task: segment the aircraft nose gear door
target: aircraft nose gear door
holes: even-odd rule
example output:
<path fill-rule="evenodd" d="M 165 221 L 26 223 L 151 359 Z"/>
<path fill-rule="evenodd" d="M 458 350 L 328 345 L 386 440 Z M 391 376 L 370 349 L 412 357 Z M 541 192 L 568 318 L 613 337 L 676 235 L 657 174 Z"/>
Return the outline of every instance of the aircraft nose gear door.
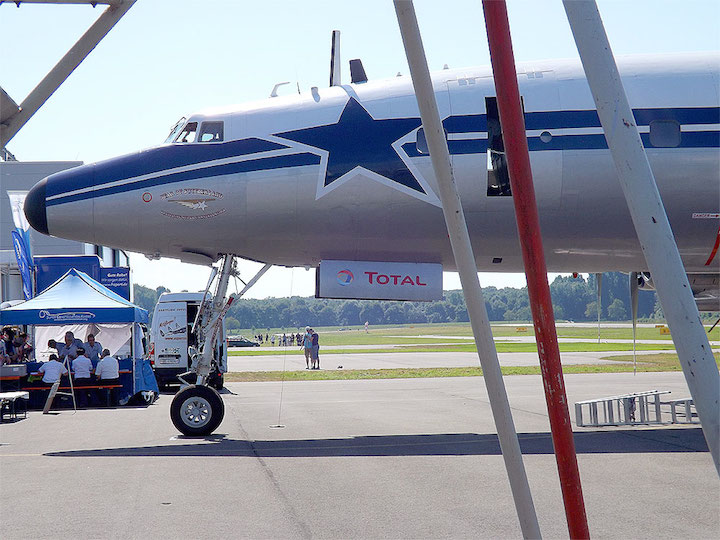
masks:
<path fill-rule="evenodd" d="M 170 413 L 173 424 L 183 435 L 201 436 L 210 434 L 219 426 L 224 416 L 224 404 L 220 395 L 215 389 L 207 386 L 216 341 L 220 334 L 224 317 L 236 296 L 232 294 L 226 303 L 225 298 L 230 276 L 236 273 L 234 255 L 225 255 L 215 293 L 211 301 L 202 301 L 195 324 L 197 328 L 197 348 L 190 354 L 194 355 L 191 372 L 197 373 L 197 383 L 182 388 L 173 398 Z"/>

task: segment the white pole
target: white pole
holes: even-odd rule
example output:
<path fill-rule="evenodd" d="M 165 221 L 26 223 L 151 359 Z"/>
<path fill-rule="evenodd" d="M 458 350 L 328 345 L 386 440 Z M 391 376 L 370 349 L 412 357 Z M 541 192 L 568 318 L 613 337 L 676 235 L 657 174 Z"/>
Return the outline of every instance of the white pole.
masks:
<path fill-rule="evenodd" d="M 463 290 L 502 452 L 523 536 L 527 538 L 540 538 L 540 531 L 505 388 L 477 273 L 477 269 L 460 199 L 453 177 L 448 149 L 439 114 L 412 0 L 394 0 L 394 3 L 430 155 L 438 185 L 439 194 L 452 248 Z"/>
<path fill-rule="evenodd" d="M 645 258 L 653 279 L 703 430 L 716 470 L 720 474 L 719 452 L 720 448 L 720 377 L 674 238 L 672 231 L 623 86 L 595 0 L 563 0 L 566 12 L 605 134 Z"/>

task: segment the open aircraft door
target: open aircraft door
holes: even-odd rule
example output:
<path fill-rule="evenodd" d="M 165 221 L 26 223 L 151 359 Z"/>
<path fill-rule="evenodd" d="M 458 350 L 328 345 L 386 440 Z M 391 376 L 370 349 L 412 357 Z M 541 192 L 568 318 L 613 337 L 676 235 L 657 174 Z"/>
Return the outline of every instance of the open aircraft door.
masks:
<path fill-rule="evenodd" d="M 502 212 L 506 214 L 514 207 L 511 199 L 502 139 L 502 128 L 497 109 L 493 80 L 490 75 L 481 76 L 469 75 L 446 81 L 452 117 L 444 122 L 456 180 L 461 179 L 458 186 L 466 213 L 481 212 Z M 552 113 L 559 110 L 560 101 L 554 72 L 549 70 L 518 73 L 523 104 L 537 200 L 542 209 L 560 209 L 562 197 L 562 153 L 558 140 L 552 140 L 561 134 L 558 129 L 560 116 Z M 552 78 L 553 84 L 546 84 Z"/>

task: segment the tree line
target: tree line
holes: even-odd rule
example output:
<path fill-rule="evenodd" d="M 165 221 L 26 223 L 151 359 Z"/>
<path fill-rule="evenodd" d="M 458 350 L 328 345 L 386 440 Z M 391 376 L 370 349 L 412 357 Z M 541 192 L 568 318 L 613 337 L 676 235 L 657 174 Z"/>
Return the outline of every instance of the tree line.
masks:
<path fill-rule="evenodd" d="M 366 321 L 373 325 L 464 322 L 469 321 L 462 290 L 444 291 L 444 300 L 431 302 L 412 302 L 320 299 L 312 297 L 270 298 L 262 299 L 239 299 L 233 305 L 226 316 L 226 326 L 230 329 L 298 328 L 306 325 L 323 326 L 346 326 L 362 324 Z M 592 321 L 597 319 L 596 275 L 591 274 L 588 279 L 558 276 L 550 285 L 555 317 L 559 320 Z M 527 289 L 486 287 L 483 292 L 490 321 L 528 321 L 532 320 Z M 602 279 L 601 320 L 630 320 L 631 312 L 628 275 L 620 273 L 604 273 Z M 654 291 L 640 291 L 638 315 L 641 319 L 662 319 L 663 315 Z M 155 290 L 139 285 L 134 285 L 134 302 L 152 314 L 159 295 L 169 290 L 160 286 Z"/>

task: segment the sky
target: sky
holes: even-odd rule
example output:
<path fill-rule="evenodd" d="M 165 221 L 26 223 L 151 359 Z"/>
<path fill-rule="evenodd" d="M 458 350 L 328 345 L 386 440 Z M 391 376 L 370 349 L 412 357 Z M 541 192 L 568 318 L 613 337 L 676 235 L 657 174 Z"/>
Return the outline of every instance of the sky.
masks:
<path fill-rule="evenodd" d="M 292 81 L 280 90 L 280 94 L 328 84 L 331 30 L 341 30 L 342 81 L 349 81 L 348 59 L 361 58 L 369 79 L 376 80 L 409 73 L 391 0 L 321 1 L 139 0 L 124 17 L 7 146 L 19 161 L 79 160 L 89 163 L 161 144 L 178 118 L 198 110 L 267 98 L 276 82 Z M 0 85 L 19 104 L 106 8 L 101 6 L 15 4 L 7 2 L 0 4 Z M 598 0 L 598 5 L 615 55 L 720 50 L 720 0 Z M 415 5 L 430 70 L 490 64 L 480 0 L 416 0 Z M 577 50 L 560 0 L 507 0 L 516 62 L 578 57 Z M 210 269 L 167 259 L 151 262 L 141 255 L 131 254 L 134 282 L 154 288 L 162 285 L 173 291 L 204 289 Z M 253 298 L 296 295 L 307 296 L 314 294 L 314 271 L 272 268 L 246 296 Z M 524 274 L 480 274 L 481 285 L 524 287 Z M 247 282 L 261 265 L 244 261 L 240 266 L 241 275 Z M 456 273 L 445 273 L 444 289 L 461 288 Z"/>

